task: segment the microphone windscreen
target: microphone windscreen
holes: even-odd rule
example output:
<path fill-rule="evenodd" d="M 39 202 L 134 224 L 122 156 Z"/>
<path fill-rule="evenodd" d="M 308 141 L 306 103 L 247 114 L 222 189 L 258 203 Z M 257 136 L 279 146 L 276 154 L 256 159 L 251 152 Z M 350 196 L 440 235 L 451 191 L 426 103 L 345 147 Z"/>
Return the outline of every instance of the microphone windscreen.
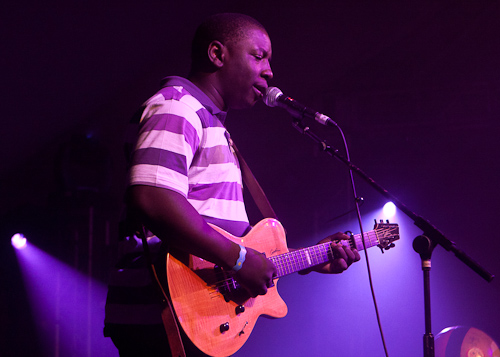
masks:
<path fill-rule="evenodd" d="M 264 96 L 263 100 L 266 105 L 270 107 L 275 107 L 277 104 L 277 98 L 284 94 L 282 92 L 279 88 L 275 87 L 268 87 L 266 90 L 265 96 Z"/>

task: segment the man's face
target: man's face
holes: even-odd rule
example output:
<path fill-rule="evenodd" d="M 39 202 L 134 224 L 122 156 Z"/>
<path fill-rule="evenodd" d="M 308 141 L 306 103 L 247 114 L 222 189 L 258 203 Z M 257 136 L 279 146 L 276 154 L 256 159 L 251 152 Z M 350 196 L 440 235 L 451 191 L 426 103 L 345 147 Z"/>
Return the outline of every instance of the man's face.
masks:
<path fill-rule="evenodd" d="M 240 41 L 228 44 L 225 48 L 225 56 L 224 65 L 221 71 L 221 95 L 227 108 L 237 109 L 248 108 L 254 105 L 258 100 L 262 99 L 263 94 L 268 86 L 267 81 L 272 78 L 273 74 L 270 66 L 270 62 L 272 51 L 271 46 L 271 42 L 266 32 L 257 28 L 252 28 L 247 30 L 247 36 Z"/>

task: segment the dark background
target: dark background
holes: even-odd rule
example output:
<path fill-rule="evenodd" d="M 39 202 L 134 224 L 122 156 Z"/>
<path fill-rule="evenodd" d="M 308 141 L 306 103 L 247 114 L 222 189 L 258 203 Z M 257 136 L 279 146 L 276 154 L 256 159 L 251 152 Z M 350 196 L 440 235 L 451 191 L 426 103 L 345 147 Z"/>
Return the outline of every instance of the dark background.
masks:
<path fill-rule="evenodd" d="M 242 12 L 258 18 L 268 30 L 273 42 L 273 84 L 292 97 L 334 118 L 346 133 L 352 161 L 411 209 L 432 222 L 461 249 L 495 275 L 500 271 L 496 225 L 499 198 L 500 40 L 499 1 L 303 1 L 238 3 L 234 1 L 198 2 L 141 1 L 21 2 L 0 5 L 2 36 L 2 149 L 0 160 L 2 302 L 0 339 L 5 355 L 43 355 L 16 256 L 9 244 L 12 233 L 25 231 L 40 249 L 102 282 L 113 259 L 125 172 L 122 146 L 127 122 L 139 105 L 157 90 L 160 79 L 167 75 L 185 75 L 189 67 L 189 43 L 197 24 L 209 14 L 220 12 Z M 287 229 L 289 247 L 309 246 L 328 234 L 349 229 L 358 233 L 346 167 L 326 155 L 292 127 L 287 112 L 258 103 L 252 110 L 231 112 L 226 124 Z M 261 319 L 239 356 L 384 356 L 363 259 L 340 276 L 293 276 L 281 279 L 279 288 L 290 309 L 288 317 L 280 320 Z M 391 356 L 421 356 L 424 329 L 422 276 L 419 257 L 412 249 L 413 238 L 421 233 L 401 211 L 395 219 L 401 226 L 401 240 L 383 256 L 377 248 L 368 251 L 388 350 Z M 431 280 L 434 336 L 447 326 L 475 326 L 500 342 L 499 281 L 488 283 L 440 246 L 433 253 Z M 360 179 L 356 179 L 358 195 L 365 199 L 361 209 L 365 230 L 369 230 L 386 200 Z M 339 149 L 343 147 L 338 131 L 308 122 L 317 134 Z M 74 355 L 107 355 L 101 345 L 110 341 L 96 339 Z M 251 203 L 248 211 L 254 222 L 260 218 Z M 99 332 L 103 325 L 99 321 L 90 328 Z M 97 300 L 97 310 L 102 308 L 103 300 Z"/>

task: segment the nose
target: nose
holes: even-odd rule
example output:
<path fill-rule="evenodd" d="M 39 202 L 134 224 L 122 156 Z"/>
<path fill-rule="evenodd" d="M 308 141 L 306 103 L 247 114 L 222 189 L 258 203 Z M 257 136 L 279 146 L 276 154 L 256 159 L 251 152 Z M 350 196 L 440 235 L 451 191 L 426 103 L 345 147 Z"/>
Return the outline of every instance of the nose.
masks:
<path fill-rule="evenodd" d="M 262 77 L 266 79 L 266 81 L 271 79 L 273 78 L 273 74 L 269 61 L 267 61 L 267 65 L 266 66 L 262 72 Z"/>

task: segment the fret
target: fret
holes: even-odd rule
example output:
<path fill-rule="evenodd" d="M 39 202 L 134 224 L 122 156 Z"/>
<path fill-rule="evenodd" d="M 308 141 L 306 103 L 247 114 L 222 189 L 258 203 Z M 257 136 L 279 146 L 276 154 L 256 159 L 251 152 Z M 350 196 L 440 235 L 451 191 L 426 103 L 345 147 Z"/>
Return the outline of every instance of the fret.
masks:
<path fill-rule="evenodd" d="M 369 248 L 379 244 L 380 242 L 378 238 L 377 233 L 376 231 L 365 232 L 365 240 L 366 248 Z M 361 234 L 357 234 L 353 235 L 353 241 L 350 241 L 350 244 L 351 248 L 355 248 L 359 251 L 363 250 L 363 244 L 361 236 Z"/>
<path fill-rule="evenodd" d="M 277 269 L 277 278 L 284 276 L 325 263 L 331 260 L 332 256 L 331 246 L 331 242 L 325 242 L 317 245 L 270 257 L 269 259 L 274 263 Z M 366 249 L 381 244 L 381 240 L 393 235 L 395 230 L 397 231 L 397 226 L 393 226 L 386 229 L 381 228 L 364 233 Z M 364 249 L 361 234 L 354 234 L 351 239 L 339 241 L 342 244 L 354 248 L 360 251 Z"/>
<path fill-rule="evenodd" d="M 330 243 L 324 243 L 312 247 L 304 248 L 291 252 L 275 256 L 269 258 L 275 265 L 277 268 L 278 277 L 284 276 L 302 270 L 324 263 L 329 261 L 331 254 Z"/>

